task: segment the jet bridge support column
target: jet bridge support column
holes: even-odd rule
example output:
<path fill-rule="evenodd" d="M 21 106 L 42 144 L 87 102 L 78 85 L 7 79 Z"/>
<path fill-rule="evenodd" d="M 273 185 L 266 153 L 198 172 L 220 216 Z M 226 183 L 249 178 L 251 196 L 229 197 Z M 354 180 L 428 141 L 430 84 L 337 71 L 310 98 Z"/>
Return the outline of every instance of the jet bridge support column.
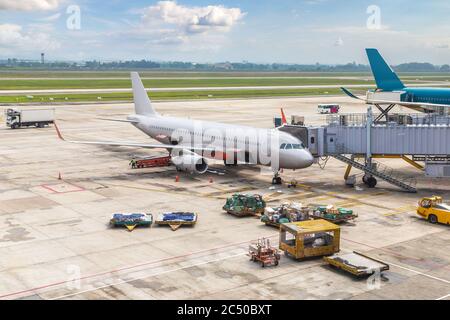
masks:
<path fill-rule="evenodd" d="M 373 120 L 373 115 L 372 108 L 370 105 L 367 110 L 366 134 L 366 148 L 365 167 L 370 170 L 365 171 L 367 172 L 371 172 L 370 171 L 368 171 L 373 169 L 372 157 L 371 135 Z M 375 187 L 377 183 L 377 181 L 375 177 L 374 177 L 370 174 L 366 173 L 363 177 L 363 182 L 371 188 Z"/>
<path fill-rule="evenodd" d="M 371 165 L 372 160 L 371 147 L 371 131 L 373 120 L 373 115 L 371 106 L 369 106 L 368 109 L 367 114 L 366 133 L 366 165 L 370 167 Z"/>

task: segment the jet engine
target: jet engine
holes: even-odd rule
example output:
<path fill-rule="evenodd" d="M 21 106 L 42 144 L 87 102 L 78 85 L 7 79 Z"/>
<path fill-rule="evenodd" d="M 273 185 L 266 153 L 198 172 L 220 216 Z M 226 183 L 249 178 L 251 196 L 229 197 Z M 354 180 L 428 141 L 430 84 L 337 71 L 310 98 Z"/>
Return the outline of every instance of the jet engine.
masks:
<path fill-rule="evenodd" d="M 208 168 L 208 164 L 206 159 L 194 153 L 182 154 L 184 155 L 173 156 L 171 160 L 172 164 L 180 171 L 186 171 L 186 172 L 202 174 L 206 172 Z"/>

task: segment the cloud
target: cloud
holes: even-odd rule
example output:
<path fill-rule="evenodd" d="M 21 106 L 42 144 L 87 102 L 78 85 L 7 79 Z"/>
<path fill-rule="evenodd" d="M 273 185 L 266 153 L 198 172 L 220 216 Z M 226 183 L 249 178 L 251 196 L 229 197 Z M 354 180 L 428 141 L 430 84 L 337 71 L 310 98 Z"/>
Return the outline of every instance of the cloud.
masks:
<path fill-rule="evenodd" d="M 2 50 L 14 52 L 18 50 L 23 51 L 48 50 L 53 50 L 59 48 L 59 43 L 50 39 L 47 33 L 34 31 L 25 31 L 22 26 L 14 24 L 0 24 L 0 47 L 2 47 Z"/>
<path fill-rule="evenodd" d="M 52 22 L 57 20 L 61 17 L 61 13 L 57 13 L 40 19 L 38 19 L 39 21 L 48 22 Z"/>
<path fill-rule="evenodd" d="M 447 44 L 439 44 L 434 46 L 436 47 L 434 48 L 441 49 L 449 49 L 449 45 Z"/>
<path fill-rule="evenodd" d="M 334 46 L 339 47 L 344 45 L 344 42 L 342 38 L 340 37 L 335 41 Z"/>
<path fill-rule="evenodd" d="M 159 1 L 156 5 L 150 6 L 144 9 L 142 17 L 142 21 L 149 26 L 161 24 L 165 24 L 179 29 L 180 33 L 204 33 L 210 31 L 226 32 L 230 30 L 232 26 L 242 19 L 245 15 L 240 8 L 227 8 L 221 5 L 217 6 L 212 5 L 203 7 L 189 7 L 181 5 L 174 1 Z"/>
<path fill-rule="evenodd" d="M 59 6 L 62 1 L 60 0 L 0 0 L 0 10 L 17 10 L 21 11 L 42 10 L 54 10 Z"/>

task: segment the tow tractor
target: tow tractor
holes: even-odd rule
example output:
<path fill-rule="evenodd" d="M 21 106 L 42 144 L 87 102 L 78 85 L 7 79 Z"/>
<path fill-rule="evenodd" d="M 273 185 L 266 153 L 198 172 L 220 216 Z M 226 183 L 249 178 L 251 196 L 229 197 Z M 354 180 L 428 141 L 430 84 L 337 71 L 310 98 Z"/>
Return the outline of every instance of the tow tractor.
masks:
<path fill-rule="evenodd" d="M 250 260 L 254 262 L 260 262 L 262 267 L 270 265 L 278 266 L 281 257 L 279 251 L 275 248 L 270 245 L 269 239 L 261 238 L 263 239 L 258 239 L 258 243 L 249 245 L 249 252 Z"/>
<path fill-rule="evenodd" d="M 450 206 L 442 202 L 442 197 L 438 196 L 433 196 L 431 197 L 427 197 L 423 198 L 419 201 L 417 210 L 417 214 L 428 220 L 431 223 L 435 224 L 437 223 L 450 224 Z"/>

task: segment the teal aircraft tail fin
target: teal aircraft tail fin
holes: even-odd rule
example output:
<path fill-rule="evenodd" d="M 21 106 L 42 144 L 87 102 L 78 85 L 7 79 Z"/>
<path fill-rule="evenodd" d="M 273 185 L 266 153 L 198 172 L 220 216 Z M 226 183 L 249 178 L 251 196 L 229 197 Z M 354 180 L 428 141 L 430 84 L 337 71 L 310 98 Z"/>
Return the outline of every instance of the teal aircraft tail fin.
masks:
<path fill-rule="evenodd" d="M 378 88 L 384 91 L 389 91 L 400 90 L 405 87 L 394 71 L 391 68 L 385 61 L 378 51 L 377 49 L 366 49 L 366 51 L 372 71 L 374 77 Z"/>

